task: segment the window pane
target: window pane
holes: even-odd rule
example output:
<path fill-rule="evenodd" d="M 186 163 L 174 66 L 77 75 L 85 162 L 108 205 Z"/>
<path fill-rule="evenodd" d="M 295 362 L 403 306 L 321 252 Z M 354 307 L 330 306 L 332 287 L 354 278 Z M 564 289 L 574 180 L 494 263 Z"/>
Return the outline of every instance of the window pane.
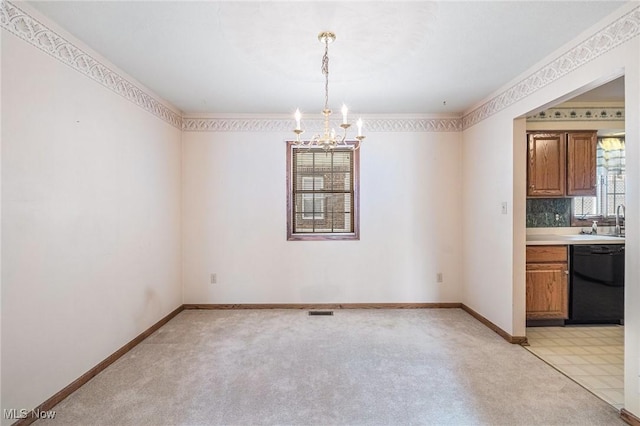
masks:
<path fill-rule="evenodd" d="M 327 210 L 331 212 L 338 213 L 351 213 L 351 194 L 333 194 L 328 200 Z"/>
<path fill-rule="evenodd" d="M 332 153 L 322 150 L 319 152 L 314 152 L 315 168 L 318 171 L 325 171 L 331 169 L 332 157 Z"/>
<path fill-rule="evenodd" d="M 314 214 L 313 218 L 316 219 L 324 219 L 325 205 L 325 194 L 314 194 L 313 197 L 313 210 Z"/>
<path fill-rule="evenodd" d="M 618 175 L 616 175 L 613 180 L 614 184 L 614 192 L 620 194 L 625 192 L 625 181 L 624 176 Z"/>
<path fill-rule="evenodd" d="M 313 203 L 313 195 L 308 194 L 304 194 L 302 195 L 303 201 L 302 207 L 303 217 L 305 219 L 313 219 L 313 210 L 314 212 Z"/>
<path fill-rule="evenodd" d="M 311 174 L 314 172 L 309 171 L 310 174 L 299 174 L 296 180 L 296 186 L 294 190 L 312 191 L 316 190 L 320 190 L 324 188 L 324 176 L 320 175 L 321 176 Z"/>
<path fill-rule="evenodd" d="M 299 176 L 298 182 L 299 181 L 297 189 L 304 190 L 312 190 L 313 188 L 313 178 L 309 176 Z"/>
<path fill-rule="evenodd" d="M 350 170 L 351 166 L 351 161 L 352 151 L 339 151 L 334 153 L 333 160 L 333 166 L 335 170 L 339 170 L 343 171 Z"/>
<path fill-rule="evenodd" d="M 614 209 L 613 205 L 615 204 L 615 199 L 614 195 L 607 195 L 606 200 L 606 209 L 604 213 L 605 215 L 609 216 L 613 214 Z"/>
<path fill-rule="evenodd" d="M 315 232 L 324 233 L 329 233 L 334 232 L 332 226 L 332 222 L 333 216 L 329 213 L 328 212 L 323 220 L 317 220 L 316 223 L 316 227 Z"/>
<path fill-rule="evenodd" d="M 302 219 L 306 220 L 313 219 L 323 219 L 326 206 L 326 194 L 303 193 L 296 195 L 296 212 L 302 212 Z"/>
<path fill-rule="evenodd" d="M 303 218 L 303 214 L 301 213 L 295 215 L 295 224 L 294 228 L 295 232 L 313 232 L 313 227 L 314 225 L 313 220 L 304 220 Z"/>
<path fill-rule="evenodd" d="M 314 155 L 313 152 L 298 151 L 295 156 L 296 158 L 296 166 L 299 171 L 308 168 L 312 168 L 313 166 Z"/>
<path fill-rule="evenodd" d="M 332 180 L 331 184 L 330 189 L 344 191 L 344 190 L 349 191 L 351 187 L 351 173 L 347 172 L 334 172 L 332 175 Z"/>
<path fill-rule="evenodd" d="M 334 221 L 334 232 L 348 232 L 351 228 L 351 215 L 347 213 L 341 214 L 335 214 Z"/>
<path fill-rule="evenodd" d="M 596 197 L 590 197 L 586 196 L 584 197 L 574 197 L 574 212 L 575 216 L 596 215 Z"/>

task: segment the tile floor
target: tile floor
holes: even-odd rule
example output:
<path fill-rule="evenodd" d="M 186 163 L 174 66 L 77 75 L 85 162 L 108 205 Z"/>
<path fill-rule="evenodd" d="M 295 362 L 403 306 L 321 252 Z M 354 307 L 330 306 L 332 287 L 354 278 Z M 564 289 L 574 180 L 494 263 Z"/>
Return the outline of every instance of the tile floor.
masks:
<path fill-rule="evenodd" d="M 529 344 L 526 348 L 533 353 L 599 397 L 618 409 L 622 409 L 624 402 L 624 368 L 624 327 L 616 325 L 610 326 L 576 326 L 554 327 L 529 327 L 526 331 Z"/>

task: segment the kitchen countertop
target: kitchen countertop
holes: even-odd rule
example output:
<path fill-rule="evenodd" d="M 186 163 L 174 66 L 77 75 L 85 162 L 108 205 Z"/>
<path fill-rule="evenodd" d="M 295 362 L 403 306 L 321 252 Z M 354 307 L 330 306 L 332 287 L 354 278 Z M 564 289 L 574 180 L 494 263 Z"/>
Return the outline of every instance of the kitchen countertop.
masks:
<path fill-rule="evenodd" d="M 588 234 L 572 234 L 568 235 L 556 234 L 528 234 L 526 237 L 526 245 L 565 245 L 588 244 L 625 244 L 625 238 L 608 235 L 604 235 L 598 234 L 594 235 Z"/>

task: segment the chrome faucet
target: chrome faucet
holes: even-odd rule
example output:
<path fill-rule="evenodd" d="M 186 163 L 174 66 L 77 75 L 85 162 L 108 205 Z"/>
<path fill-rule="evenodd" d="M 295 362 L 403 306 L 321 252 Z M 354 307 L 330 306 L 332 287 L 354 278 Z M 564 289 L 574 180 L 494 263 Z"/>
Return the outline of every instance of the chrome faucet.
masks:
<path fill-rule="evenodd" d="M 622 228 L 620 224 L 620 211 L 622 207 L 623 217 L 626 221 L 626 212 L 625 205 L 621 204 L 617 206 L 615 220 L 615 234 L 620 237 L 623 233 L 622 232 Z"/>

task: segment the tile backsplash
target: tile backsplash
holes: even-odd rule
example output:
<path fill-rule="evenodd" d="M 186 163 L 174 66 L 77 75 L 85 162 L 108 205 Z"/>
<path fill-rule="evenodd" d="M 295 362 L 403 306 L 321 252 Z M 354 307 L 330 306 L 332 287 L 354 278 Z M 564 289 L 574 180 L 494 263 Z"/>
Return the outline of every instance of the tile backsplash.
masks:
<path fill-rule="evenodd" d="M 529 198 L 526 202 L 526 225 L 529 228 L 544 227 L 567 227 L 571 226 L 571 198 Z"/>

